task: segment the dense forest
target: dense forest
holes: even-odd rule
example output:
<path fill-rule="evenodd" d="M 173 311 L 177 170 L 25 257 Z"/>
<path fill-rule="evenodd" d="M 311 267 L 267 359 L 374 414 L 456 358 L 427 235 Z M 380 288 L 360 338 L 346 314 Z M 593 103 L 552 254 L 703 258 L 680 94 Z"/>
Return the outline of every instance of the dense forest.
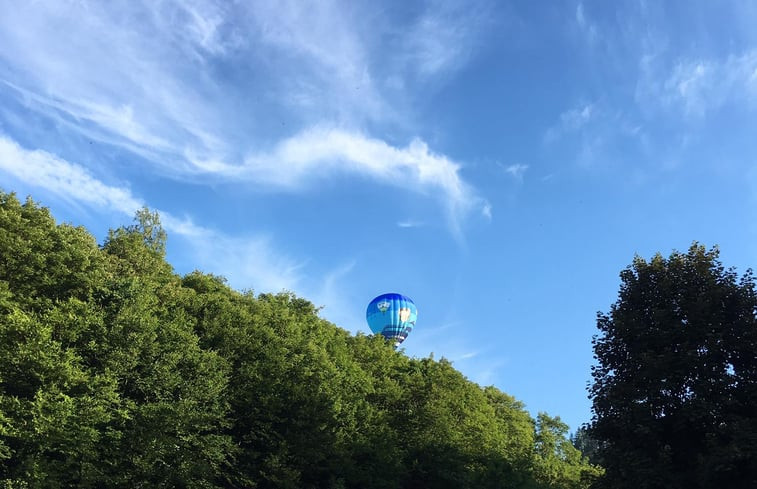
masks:
<path fill-rule="evenodd" d="M 134 224 L 111 231 L 102 244 L 83 228 L 56 222 L 47 209 L 28 199 L 22 204 L 14 194 L 0 193 L 0 487 L 201 488 L 556 488 L 575 489 L 588 487 L 603 471 L 588 462 L 567 438 L 567 427 L 559 418 L 540 413 L 534 420 L 519 401 L 493 387 L 482 387 L 468 380 L 446 360 L 409 358 L 378 336 L 354 335 L 320 318 L 315 305 L 290 293 L 262 294 L 232 290 L 222 278 L 197 271 L 180 277 L 165 260 L 166 235 L 156 214 L 144 209 L 137 213 Z"/>

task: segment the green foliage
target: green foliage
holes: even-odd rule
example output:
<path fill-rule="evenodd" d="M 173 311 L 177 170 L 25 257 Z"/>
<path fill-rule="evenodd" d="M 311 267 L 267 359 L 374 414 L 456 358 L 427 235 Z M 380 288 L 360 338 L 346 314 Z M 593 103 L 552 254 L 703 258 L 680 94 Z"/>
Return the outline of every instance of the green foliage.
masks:
<path fill-rule="evenodd" d="M 579 428 L 570 438 L 571 441 L 575 448 L 579 450 L 592 464 L 600 466 L 604 465 L 601 458 L 602 444 L 597 440 L 593 438 L 589 432 L 589 427 L 585 425 Z"/>
<path fill-rule="evenodd" d="M 598 365 L 593 372 L 594 382 L 591 388 L 594 416 L 589 432 L 606 469 L 605 486 L 616 488 L 663 488 L 757 487 L 757 332 L 755 283 L 750 271 L 739 279 L 733 269 L 725 269 L 719 260 L 717 247 L 709 250 L 695 243 L 686 253 L 673 252 L 667 259 L 658 254 L 650 262 L 638 257 L 621 274 L 620 296 L 609 313 L 598 315 L 599 336 L 593 342 Z"/>
<path fill-rule="evenodd" d="M 535 442 L 537 457 L 537 479 L 549 487 L 556 487 L 570 489 L 585 487 L 586 483 L 595 481 L 603 474 L 602 470 L 587 463 L 588 461 L 566 436 L 569 427 L 557 417 L 553 418 L 544 413 L 539 413 L 536 422 L 536 435 Z"/>
<path fill-rule="evenodd" d="M 464 378 L 447 360 L 409 359 L 379 337 L 350 334 L 320 318 L 314 305 L 289 293 L 256 295 L 231 290 L 222 278 L 197 272 L 179 278 L 165 260 L 165 236 L 158 215 L 144 208 L 137 213 L 134 225 L 111 231 L 102 247 L 83 229 L 56 223 L 47 211 L 28 199 L 23 205 L 13 195 L 0 193 L 0 488 L 86 487 L 281 488 L 581 488 L 589 486 L 587 475 L 596 472 L 567 440 L 565 425 L 543 414 L 534 422 L 520 402 L 492 387 L 482 388 Z"/>

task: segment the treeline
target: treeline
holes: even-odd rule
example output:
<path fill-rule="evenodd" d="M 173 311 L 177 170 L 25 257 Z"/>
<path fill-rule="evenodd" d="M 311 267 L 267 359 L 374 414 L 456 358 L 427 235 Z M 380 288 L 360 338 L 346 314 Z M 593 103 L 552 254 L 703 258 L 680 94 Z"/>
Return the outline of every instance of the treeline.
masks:
<path fill-rule="evenodd" d="M 257 295 L 231 290 L 222 278 L 198 272 L 179 277 L 165 260 L 165 235 L 157 215 L 145 209 L 138 213 L 134 224 L 111 231 L 101 246 L 84 228 L 56 223 L 48 210 L 29 200 L 22 204 L 13 194 L 0 193 L 0 487 L 197 488 L 571 488 L 587 488 L 601 471 L 586 460 L 567 438 L 567 425 L 542 413 L 534 420 L 516 399 L 492 387 L 483 388 L 468 380 L 446 360 L 408 358 L 378 337 L 354 336 L 319 317 L 311 302 L 287 293 Z"/>

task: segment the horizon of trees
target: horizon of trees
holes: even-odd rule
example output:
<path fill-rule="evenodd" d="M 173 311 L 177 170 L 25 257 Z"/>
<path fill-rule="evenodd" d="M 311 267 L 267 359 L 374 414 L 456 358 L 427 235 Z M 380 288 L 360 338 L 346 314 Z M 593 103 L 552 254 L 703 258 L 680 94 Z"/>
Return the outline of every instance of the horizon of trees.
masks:
<path fill-rule="evenodd" d="M 277 488 L 472 488 L 587 489 L 604 471 L 587 460 L 568 438 L 568 426 L 543 412 L 533 419 L 521 402 L 491 386 L 485 388 L 468 380 L 445 359 L 409 358 L 378 337 L 352 334 L 320 318 L 316 306 L 290 293 L 256 294 L 231 290 L 223 278 L 197 271 L 179 277 L 165 259 L 165 234 L 157 214 L 142 208 L 132 225 L 111 230 L 101 246 L 84 228 L 56 222 L 48 210 L 29 198 L 22 204 L 13 193 L 0 192 L 0 488 L 88 487 Z"/>
<path fill-rule="evenodd" d="M 145 208 L 136 213 L 134 224 L 111 230 L 102 245 L 82 227 L 57 223 L 48 210 L 31 200 L 0 191 L 0 488 L 106 487 L 249 488 L 401 488 L 644 489 L 751 488 L 757 486 L 757 289 L 751 270 L 740 276 L 720 262 L 718 249 L 694 243 L 686 253 L 658 254 L 648 261 L 638 256 L 621 273 L 618 299 L 607 313 L 599 313 L 593 346 L 597 363 L 592 370 L 592 420 L 569 437 L 567 424 L 543 412 L 533 418 L 519 401 L 496 388 L 470 382 L 445 359 L 409 358 L 379 336 L 354 335 L 321 318 L 315 305 L 291 293 L 257 294 L 232 290 L 222 277 L 196 271 L 180 277 L 165 260 L 166 235 L 158 215 Z"/>

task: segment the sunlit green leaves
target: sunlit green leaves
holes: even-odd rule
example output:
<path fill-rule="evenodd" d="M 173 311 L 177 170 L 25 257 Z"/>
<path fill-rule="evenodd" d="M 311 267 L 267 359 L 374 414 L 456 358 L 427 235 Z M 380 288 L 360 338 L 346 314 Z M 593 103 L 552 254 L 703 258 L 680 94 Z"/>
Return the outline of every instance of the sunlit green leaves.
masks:
<path fill-rule="evenodd" d="M 394 488 L 588 488 L 586 475 L 596 472 L 567 441 L 565 425 L 543 414 L 534 422 L 520 402 L 492 387 L 483 388 L 468 380 L 446 360 L 408 358 L 378 336 L 352 335 L 319 317 L 313 304 L 290 293 L 256 295 L 232 290 L 222 278 L 197 271 L 179 278 L 165 260 L 165 236 L 158 214 L 142 208 L 132 225 L 111 231 L 101 248 L 84 229 L 56 224 L 48 212 L 30 200 L 22 204 L 12 195 L 0 193 L 0 487 L 208 488 L 212 487 L 389 489 Z M 732 360 L 736 372 L 745 371 L 738 359 Z"/>

